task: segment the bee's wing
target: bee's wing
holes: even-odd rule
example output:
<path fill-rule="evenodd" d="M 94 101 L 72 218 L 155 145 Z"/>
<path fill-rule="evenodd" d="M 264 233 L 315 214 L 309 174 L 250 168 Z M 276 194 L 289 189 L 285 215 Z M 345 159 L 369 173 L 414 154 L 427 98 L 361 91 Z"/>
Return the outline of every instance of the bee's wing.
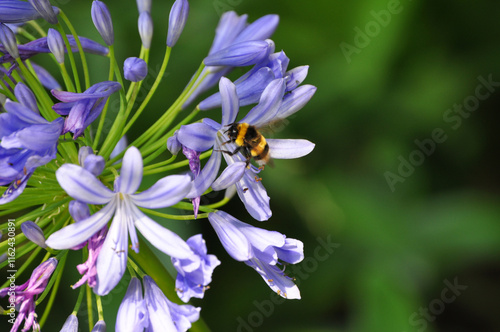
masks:
<path fill-rule="evenodd" d="M 290 122 L 286 119 L 274 119 L 274 120 L 261 127 L 258 128 L 259 132 L 265 137 L 272 137 L 277 133 L 283 130 L 285 127 Z"/>

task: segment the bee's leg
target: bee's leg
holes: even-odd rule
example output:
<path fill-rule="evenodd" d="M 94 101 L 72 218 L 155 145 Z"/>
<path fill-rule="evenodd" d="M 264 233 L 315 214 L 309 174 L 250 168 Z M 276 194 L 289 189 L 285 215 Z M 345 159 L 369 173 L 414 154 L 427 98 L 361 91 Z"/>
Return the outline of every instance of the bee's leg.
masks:
<path fill-rule="evenodd" d="M 232 156 L 239 152 L 242 148 L 243 147 L 237 147 L 234 151 L 230 152 L 232 151 L 224 150 L 213 150 L 215 151 L 222 152 L 227 154 L 231 156 Z M 231 141 L 227 141 L 226 143 L 230 142 Z"/>

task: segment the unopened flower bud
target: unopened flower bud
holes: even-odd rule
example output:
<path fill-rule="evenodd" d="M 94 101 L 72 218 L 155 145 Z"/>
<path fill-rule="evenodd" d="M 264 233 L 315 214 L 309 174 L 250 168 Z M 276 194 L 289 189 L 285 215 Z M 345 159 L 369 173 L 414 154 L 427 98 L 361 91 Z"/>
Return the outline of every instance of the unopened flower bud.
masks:
<path fill-rule="evenodd" d="M 0 23 L 0 42 L 6 50 L 8 54 L 9 54 L 15 59 L 19 58 L 19 53 L 17 44 L 15 36 L 11 29 L 4 24 Z"/>
<path fill-rule="evenodd" d="M 92 4 L 91 13 L 92 19 L 95 26 L 101 36 L 106 44 L 110 47 L 114 42 L 114 34 L 112 22 L 110 13 L 107 7 L 103 2 L 98 0 L 94 0 Z"/>
<path fill-rule="evenodd" d="M 139 14 L 141 14 L 144 12 L 151 12 L 151 0 L 136 0 Z"/>
<path fill-rule="evenodd" d="M 60 64 L 64 64 L 65 47 L 63 39 L 61 35 L 57 30 L 50 28 L 48 31 L 47 39 L 47 43 L 49 48 L 51 52 L 55 57 L 57 61 Z"/>
<path fill-rule="evenodd" d="M 14 90 L 14 92 L 15 96 L 22 105 L 30 109 L 34 112 L 38 114 L 39 114 L 39 112 L 35 96 L 31 90 L 23 83 L 22 82 L 18 82 Z"/>
<path fill-rule="evenodd" d="M 52 7 L 49 0 L 28 0 L 28 1 L 34 8 L 45 20 L 51 24 L 57 24 L 58 22 L 57 16 L 58 12 L 58 9 L 54 10 L 54 7 Z"/>
<path fill-rule="evenodd" d="M 76 315 L 72 314 L 66 319 L 66 320 L 60 332 L 78 332 L 78 320 Z"/>
<path fill-rule="evenodd" d="M 47 245 L 45 243 L 45 237 L 43 233 L 43 231 L 35 222 L 31 221 L 27 221 L 21 224 L 21 229 L 25 236 L 31 241 L 39 246 L 46 249 Z"/>
<path fill-rule="evenodd" d="M 139 17 L 138 22 L 138 29 L 142 44 L 145 49 L 150 49 L 153 32 L 153 22 L 151 16 L 149 12 L 142 12 Z"/>
<path fill-rule="evenodd" d="M 167 149 L 169 150 L 172 155 L 177 155 L 180 150 L 181 150 L 182 146 L 177 137 L 177 135 L 178 131 L 175 131 L 174 135 L 168 138 L 167 141 Z"/>
<path fill-rule="evenodd" d="M 99 320 L 95 325 L 92 330 L 91 332 L 106 332 L 106 325 L 104 320 Z"/>
<path fill-rule="evenodd" d="M 135 57 L 128 57 L 124 62 L 124 77 L 128 80 L 133 82 L 137 82 L 142 81 L 146 77 L 148 70 L 146 62 L 142 59 Z"/>
<path fill-rule="evenodd" d="M 169 23 L 167 39 L 167 46 L 172 47 L 175 45 L 181 34 L 183 30 L 186 23 L 189 11 L 189 4 L 187 0 L 176 0 L 173 5 L 170 12 L 169 19 Z"/>

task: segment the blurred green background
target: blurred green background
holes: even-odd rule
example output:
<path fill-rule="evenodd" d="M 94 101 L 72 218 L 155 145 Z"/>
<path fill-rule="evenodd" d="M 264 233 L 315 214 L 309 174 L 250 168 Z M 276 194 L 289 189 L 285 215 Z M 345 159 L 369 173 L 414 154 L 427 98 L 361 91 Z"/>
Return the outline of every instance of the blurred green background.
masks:
<path fill-rule="evenodd" d="M 192 0 L 188 24 L 173 52 L 165 79 L 147 111 L 150 115 L 135 127 L 132 138 L 164 111 L 181 91 L 208 51 L 221 11 L 234 10 L 239 14 L 248 13 L 250 22 L 268 13 L 280 14 L 280 24 L 273 37 L 277 50 L 283 49 L 291 60 L 289 68 L 306 64 L 311 67 L 305 83 L 319 87 L 316 95 L 304 109 L 291 117 L 288 126 L 275 135 L 279 138 L 305 138 L 317 144 L 312 154 L 298 160 L 277 160 L 273 169 L 268 168 L 261 174 L 271 199 L 273 218 L 263 223 L 253 221 L 237 198 L 225 207 L 226 211 L 253 225 L 279 231 L 304 242 L 306 260 L 296 268 L 286 269 L 300 284 L 302 300 L 278 301 L 259 275 L 243 264 L 233 261 L 225 252 L 207 221 L 191 222 L 186 236 L 202 231 L 207 241 L 209 252 L 216 254 L 222 262 L 204 299 L 193 303 L 202 307 L 202 316 L 213 331 L 409 331 L 500 331 L 500 243 L 498 107 L 500 103 L 500 56 L 498 20 L 500 1 L 397 1 L 389 0 L 337 1 Z M 134 1 L 107 0 L 115 25 L 116 51 L 119 61 L 138 55 L 140 43 L 136 27 L 137 13 Z M 149 71 L 157 71 L 162 59 L 171 1 L 153 1 L 154 37 Z M 90 2 L 60 1 L 60 5 L 71 19 L 81 35 L 101 41 L 90 19 Z M 92 79 L 94 83 L 107 76 L 107 63 L 92 57 Z M 220 119 L 216 110 L 200 115 Z M 107 314 L 112 320 L 116 309 L 108 309 Z M 229 77 L 234 79 L 242 74 L 241 69 Z M 121 301 L 121 294 L 113 299 L 115 305 Z"/>

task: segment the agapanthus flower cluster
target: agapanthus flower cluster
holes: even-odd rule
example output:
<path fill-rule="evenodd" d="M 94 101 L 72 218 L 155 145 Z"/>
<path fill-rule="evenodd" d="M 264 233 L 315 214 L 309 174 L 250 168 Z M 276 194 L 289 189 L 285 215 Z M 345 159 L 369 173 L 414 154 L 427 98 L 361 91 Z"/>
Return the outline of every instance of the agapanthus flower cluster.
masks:
<path fill-rule="evenodd" d="M 298 263 L 304 259 L 303 243 L 278 232 L 257 227 L 258 222 L 272 222 L 272 205 L 266 189 L 266 167 L 275 159 L 292 159 L 307 156 L 315 147 L 307 139 L 281 139 L 261 129 L 282 122 L 305 106 L 316 92 L 315 86 L 303 84 L 308 72 L 308 65 L 289 69 L 290 60 L 271 38 L 279 23 L 278 15 L 267 15 L 248 23 L 248 16 L 227 11 L 219 20 L 211 48 L 200 57 L 200 67 L 186 81 L 184 90 L 148 128 L 137 126 L 137 119 L 156 113 L 149 101 L 159 98 L 164 102 L 159 82 L 165 80 L 171 52 L 178 51 L 183 30 L 191 24 L 189 17 L 190 3 L 186 0 L 174 0 L 167 21 L 156 22 L 167 32 L 165 42 L 159 45 L 152 43 L 153 27 L 152 3 L 148 0 L 137 0 L 137 33 L 142 41 L 137 54 L 117 64 L 113 18 L 120 17 L 109 10 L 105 1 L 95 0 L 88 4 L 88 15 L 102 40 L 88 39 L 90 33 L 72 25 L 62 8 L 52 6 L 49 0 L 0 0 L 0 214 L 6 217 L 1 224 L 0 267 L 11 275 L 0 287 L 11 331 L 40 331 L 55 307 L 53 299 L 64 278 L 71 286 L 63 292 L 75 291 L 79 294 L 73 308 L 56 308 L 67 317 L 65 322 L 51 323 L 62 331 L 78 331 L 79 317 L 93 317 L 93 321 L 84 323 L 94 331 L 106 331 L 102 297 L 112 294 L 124 298 L 116 314 L 115 331 L 186 331 L 196 324 L 202 331 L 201 308 L 188 303 L 194 298 L 202 299 L 211 286 L 215 269 L 229 257 L 246 264 L 257 272 L 272 291 L 287 299 L 300 299 L 299 289 L 285 269 L 285 265 Z M 109 61 L 107 80 L 97 81 L 88 70 L 88 61 L 102 56 Z M 165 51 L 165 56 L 153 84 L 141 84 L 148 76 L 150 51 Z M 224 207 L 236 193 L 245 209 L 237 218 L 224 211 Z M 217 237 L 229 256 L 216 258 L 205 240 L 207 236 Z M 196 223 L 208 222 L 214 230 L 211 235 L 196 232 Z M 54 61 L 55 66 L 43 67 L 34 63 L 44 56 Z M 173 223 L 186 225 L 182 236 L 171 228 Z M 127 291 L 121 293 L 119 283 L 130 279 Z M 234 68 L 240 68 L 238 79 L 227 78 Z M 221 201 L 213 200 L 212 191 L 225 193 Z M 111 103 L 119 105 L 118 112 L 107 112 Z M 81 252 L 79 261 L 68 252 Z M 84 313 L 97 307 L 97 316 Z M 90 302 L 83 306 L 84 292 Z M 44 303 L 42 314 L 38 312 L 40 303 Z M 74 278 L 76 269 L 81 278 Z M 56 73 L 46 68 L 58 68 Z"/>

